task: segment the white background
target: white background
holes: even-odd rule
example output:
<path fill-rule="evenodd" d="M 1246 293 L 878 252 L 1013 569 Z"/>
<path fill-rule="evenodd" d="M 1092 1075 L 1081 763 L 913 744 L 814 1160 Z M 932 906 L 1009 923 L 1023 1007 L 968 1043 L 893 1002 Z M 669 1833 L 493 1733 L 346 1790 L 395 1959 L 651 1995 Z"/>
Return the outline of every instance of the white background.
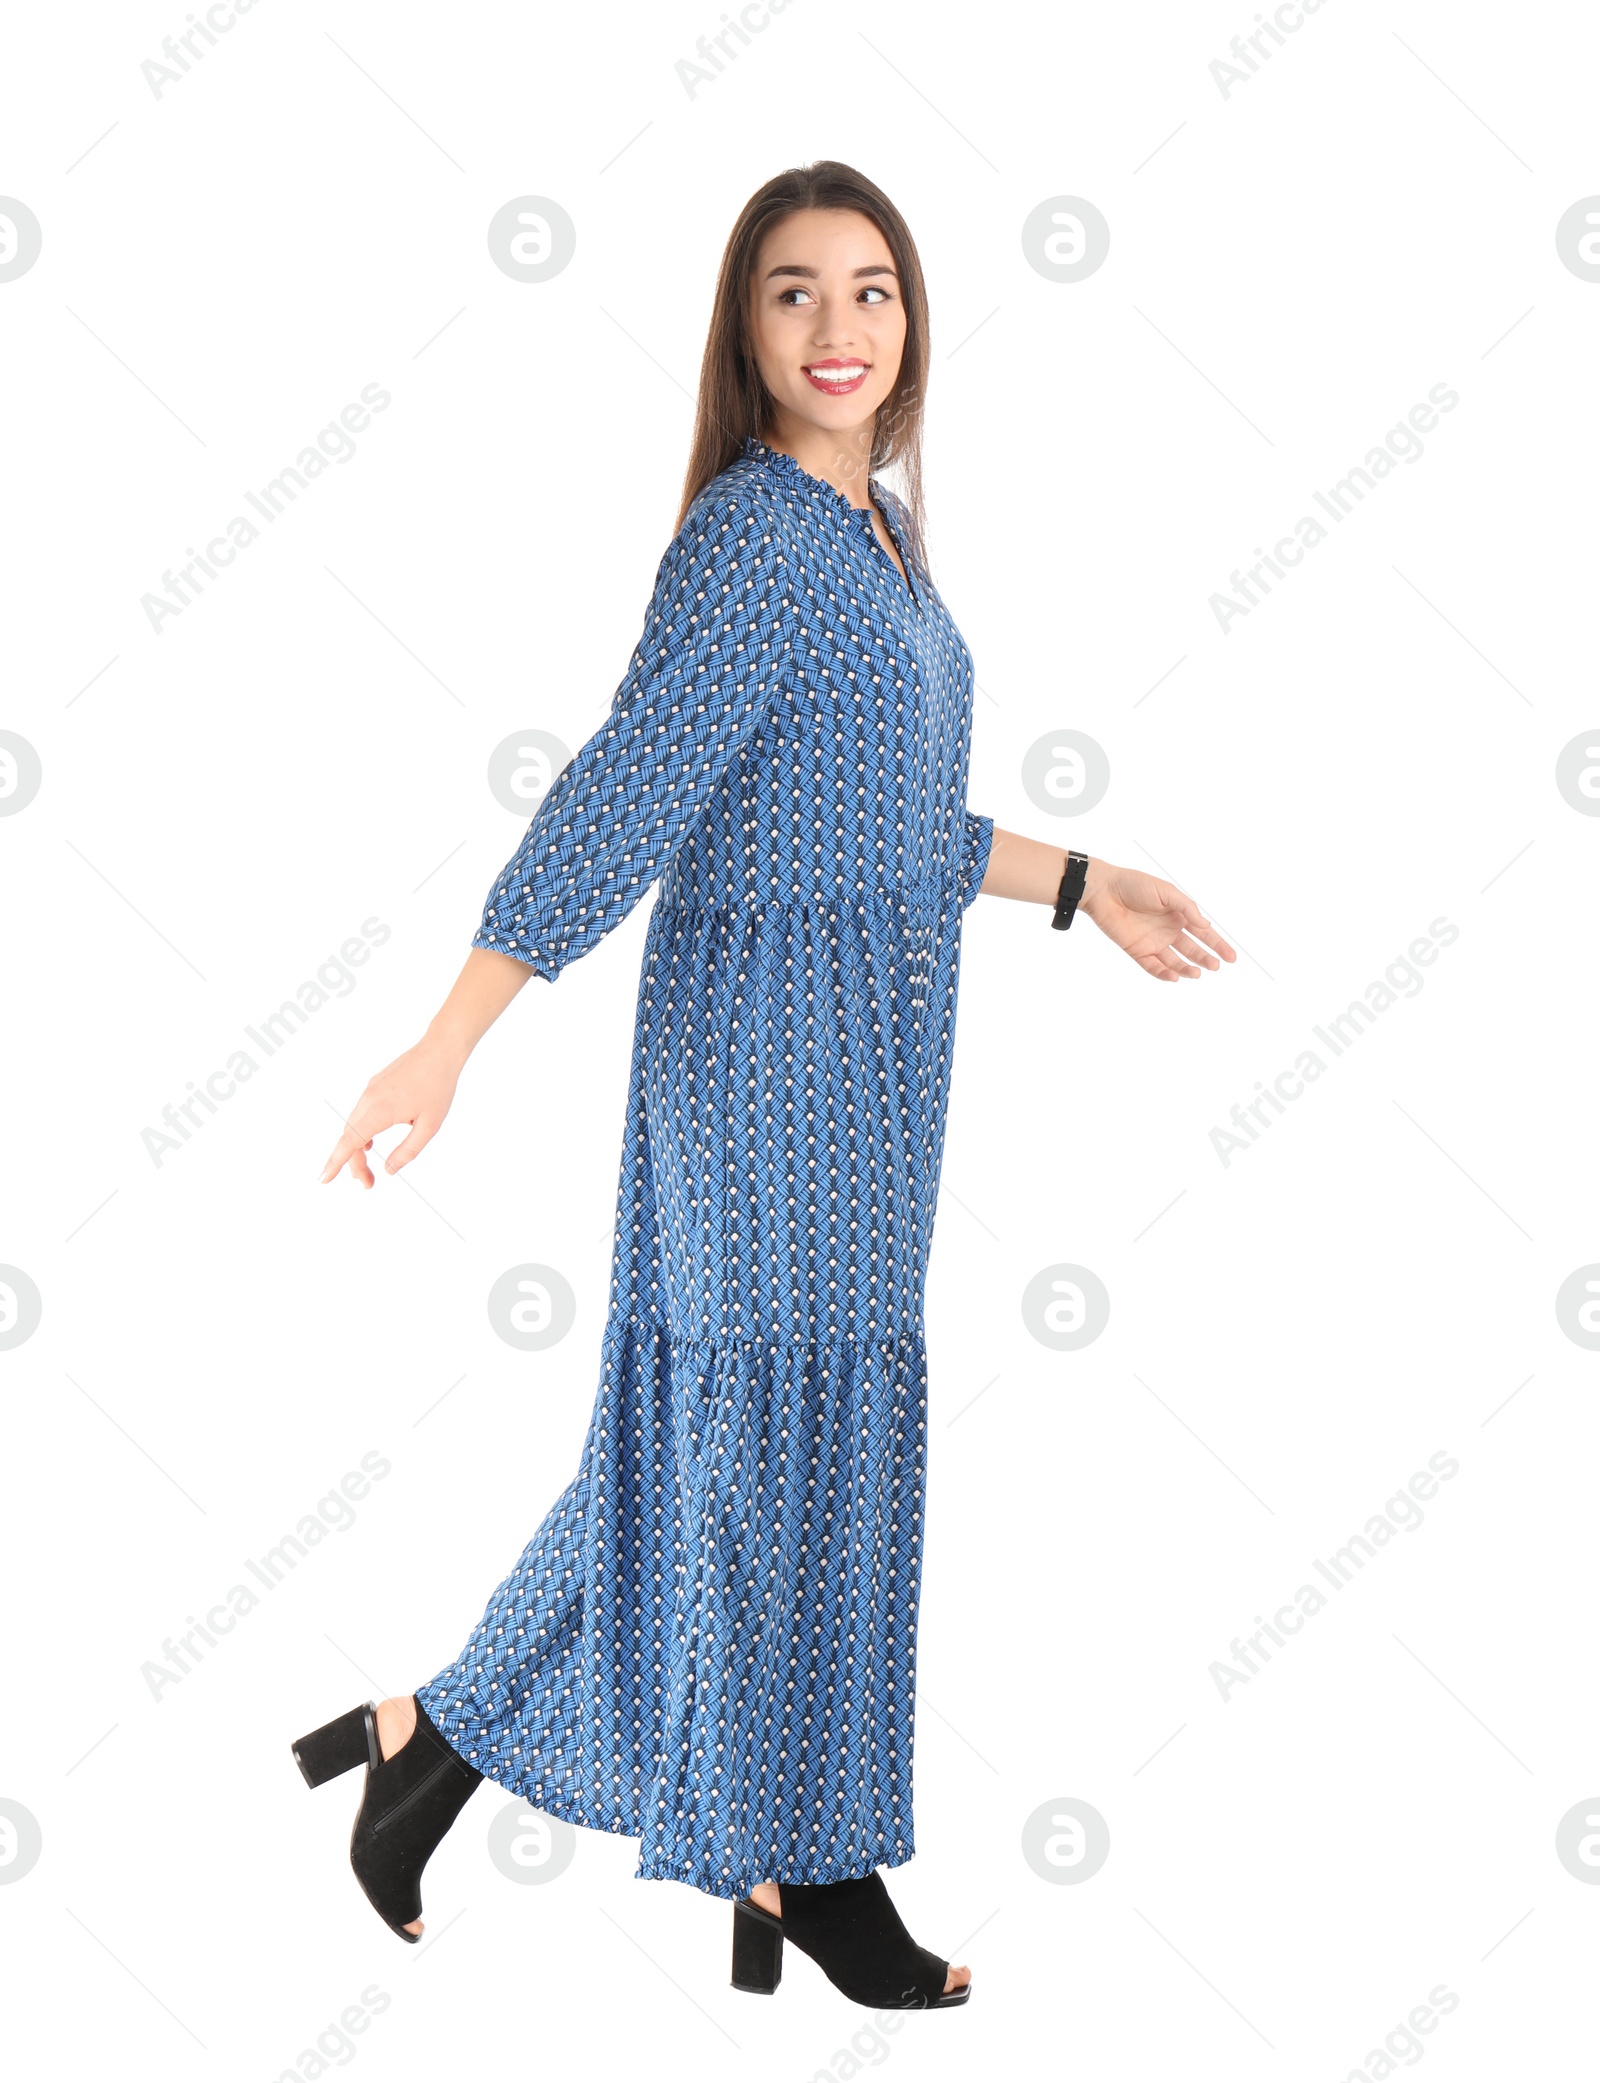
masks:
<path fill-rule="evenodd" d="M 4 726 L 37 748 L 44 787 L 0 832 L 9 999 L 3 1259 L 38 1283 L 41 1327 L 4 1354 L 6 1643 L 0 1793 L 38 1819 L 43 1856 L 0 1900 L 11 2034 L 30 2072 L 235 2078 L 314 2074 L 316 2036 L 375 1985 L 389 2004 L 329 2060 L 373 2075 L 840 2075 L 863 2071 L 1297 2079 L 1385 2073 L 1373 2049 L 1442 1983 L 1459 2001 L 1395 2063 L 1441 2075 L 1570 2074 L 1588 2031 L 1599 1898 L 1556 1859 L 1558 1820 L 1593 1797 L 1595 1355 L 1561 1333 L 1556 1288 L 1595 1258 L 1592 926 L 1599 827 L 1557 793 L 1556 756 L 1597 718 L 1593 597 L 1597 288 L 1560 264 L 1555 223 L 1597 188 L 1591 11 L 1331 0 L 1226 97 L 1211 74 L 1253 6 L 958 10 L 797 0 L 692 97 L 675 74 L 720 7 L 432 7 L 263 0 L 159 99 L 140 74 L 188 10 L 101 3 L 15 14 L 0 75 L 0 187 L 38 215 L 42 257 L 0 293 L 6 420 Z M 529 987 L 473 1058 L 445 1133 L 399 1184 L 316 1186 L 342 1111 L 438 1004 L 522 824 L 486 788 L 488 755 L 511 733 L 543 728 L 575 750 L 606 712 L 674 520 L 717 256 L 743 199 L 780 167 L 829 155 L 860 166 L 908 216 L 930 281 L 934 354 L 926 453 L 935 575 L 979 662 L 971 804 L 1006 826 L 1172 875 L 1240 945 L 1232 970 L 1163 988 L 1082 923 L 988 898 L 968 912 L 952 1115 L 928 1302 L 934 1416 L 916 1783 L 919 1857 L 890 1883 L 918 1938 L 975 1968 L 967 2009 L 882 2035 L 798 1956 L 771 2003 L 729 1991 L 727 1905 L 632 1876 L 633 1843 L 585 1834 L 559 1880 L 515 1887 L 486 1855 L 499 1790 L 481 1790 L 426 1874 L 427 1945 L 403 1950 L 362 1901 L 345 1863 L 354 1778 L 307 1795 L 288 1741 L 366 1695 L 409 1690 L 449 1661 L 573 1468 L 594 1394 L 644 906 L 553 987 Z M 372 382 L 392 395 L 356 446 L 158 637 L 140 604 Z M 1442 382 L 1460 404 L 1260 607 L 1222 633 L 1207 601 Z M 335 1533 L 158 1702 L 140 1669 L 372 1451 L 392 1467 Z M 355 980 L 159 1165 L 143 1134 L 372 916 L 392 929 Z M 1441 916 L 1460 937 L 1326 1074 L 1226 1166 L 1210 1136 Z M 1460 1470 L 1317 1618 L 1224 1701 L 1209 1670 L 1442 1451 Z M 495 1337 L 483 1301 L 500 1272 L 530 1259 L 560 1268 L 579 1298 L 566 1340 L 530 1357 Z M 490 264 L 488 219 L 526 193 L 559 199 L 578 228 L 573 264 L 533 287 Z M 1112 227 L 1106 265 L 1066 286 L 1027 265 L 1022 220 L 1059 194 L 1091 199 Z M 1023 790 L 1023 755 L 1065 727 L 1106 749 L 1112 786 L 1089 817 L 1054 817 Z M 1023 1324 L 1023 1287 L 1060 1262 L 1092 1268 L 1112 1297 L 1105 1334 L 1061 1354 Z M 1094 1878 L 1052 1886 L 1021 1855 L 1026 1819 L 1067 1796 L 1105 1816 L 1112 1851 Z"/>

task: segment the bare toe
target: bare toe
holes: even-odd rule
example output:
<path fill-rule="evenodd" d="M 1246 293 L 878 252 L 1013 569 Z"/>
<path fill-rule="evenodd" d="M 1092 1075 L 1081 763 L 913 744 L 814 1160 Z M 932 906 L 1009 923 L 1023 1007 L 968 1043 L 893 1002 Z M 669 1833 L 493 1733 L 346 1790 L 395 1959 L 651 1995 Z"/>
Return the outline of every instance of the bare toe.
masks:
<path fill-rule="evenodd" d="M 971 1979 L 970 1969 L 963 1965 L 949 1967 L 945 1987 L 945 1993 L 952 1993 L 968 1985 Z"/>

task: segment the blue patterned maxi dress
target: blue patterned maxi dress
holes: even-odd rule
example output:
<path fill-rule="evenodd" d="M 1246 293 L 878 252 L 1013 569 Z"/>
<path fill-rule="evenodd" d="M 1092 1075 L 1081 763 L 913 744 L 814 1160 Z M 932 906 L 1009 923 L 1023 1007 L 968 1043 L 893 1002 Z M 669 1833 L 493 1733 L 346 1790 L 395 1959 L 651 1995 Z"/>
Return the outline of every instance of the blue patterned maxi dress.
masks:
<path fill-rule="evenodd" d="M 994 824 L 965 809 L 973 684 L 971 654 L 909 542 L 904 506 L 872 481 L 912 581 L 908 588 L 861 510 L 786 455 L 747 439 L 740 456 L 698 496 L 662 560 L 638 647 L 606 720 L 557 777 L 492 893 L 473 945 L 515 956 L 549 981 L 617 924 L 660 878 L 643 950 L 599 1391 L 578 1472 L 491 1600 L 461 1655 L 418 1692 L 427 1713 L 475 1768 L 553 1816 L 642 1839 L 637 1872 L 734 1898 L 761 1881 L 828 1882 L 912 1857 L 912 1743 L 927 1427 L 923 1292 L 944 1140 L 963 913 L 985 876 Z"/>

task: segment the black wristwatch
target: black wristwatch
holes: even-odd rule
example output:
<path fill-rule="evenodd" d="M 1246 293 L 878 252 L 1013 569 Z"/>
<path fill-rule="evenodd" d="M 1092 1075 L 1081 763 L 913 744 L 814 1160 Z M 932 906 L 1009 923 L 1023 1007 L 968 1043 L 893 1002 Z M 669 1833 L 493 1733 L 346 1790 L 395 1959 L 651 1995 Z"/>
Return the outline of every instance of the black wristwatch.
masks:
<path fill-rule="evenodd" d="M 1067 930 L 1083 894 L 1090 857 L 1085 853 L 1069 850 L 1066 856 L 1066 867 L 1060 882 L 1051 923 L 1052 929 Z"/>

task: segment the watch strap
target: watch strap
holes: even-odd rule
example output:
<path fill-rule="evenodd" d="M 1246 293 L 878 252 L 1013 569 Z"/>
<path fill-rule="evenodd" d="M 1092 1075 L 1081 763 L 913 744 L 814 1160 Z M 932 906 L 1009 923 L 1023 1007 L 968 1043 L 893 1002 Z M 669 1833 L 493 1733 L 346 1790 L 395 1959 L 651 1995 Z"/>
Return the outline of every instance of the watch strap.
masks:
<path fill-rule="evenodd" d="M 1089 862 L 1089 855 L 1075 850 L 1069 850 L 1066 856 L 1066 866 L 1059 885 L 1051 925 L 1054 930 L 1068 930 L 1084 890 Z"/>

